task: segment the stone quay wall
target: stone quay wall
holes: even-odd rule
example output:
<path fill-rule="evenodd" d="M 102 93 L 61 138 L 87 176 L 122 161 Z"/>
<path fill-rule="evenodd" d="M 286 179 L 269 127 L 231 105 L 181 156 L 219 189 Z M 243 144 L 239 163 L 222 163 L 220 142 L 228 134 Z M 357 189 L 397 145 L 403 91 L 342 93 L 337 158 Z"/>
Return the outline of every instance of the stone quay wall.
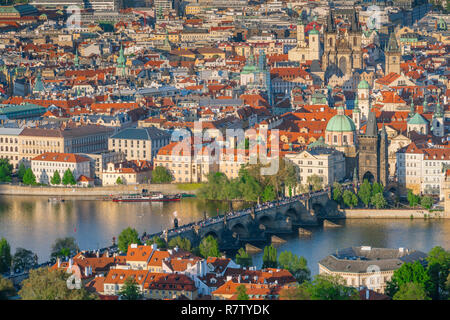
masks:
<path fill-rule="evenodd" d="M 129 185 L 124 185 L 101 187 L 52 187 L 30 186 L 3 184 L 0 187 L 0 195 L 17 195 L 52 196 L 102 196 L 117 195 L 129 193 L 140 193 L 142 189 L 146 189 L 150 192 L 160 192 L 164 194 L 175 194 L 182 193 L 195 194 L 197 190 L 180 190 L 176 184 L 151 184 Z"/>
<path fill-rule="evenodd" d="M 340 218 L 351 219 L 365 218 L 400 219 L 410 219 L 411 217 L 416 218 L 450 218 L 449 214 L 442 211 L 436 211 L 430 212 L 425 209 L 382 209 L 378 210 L 374 209 L 345 209 L 340 213 Z"/>

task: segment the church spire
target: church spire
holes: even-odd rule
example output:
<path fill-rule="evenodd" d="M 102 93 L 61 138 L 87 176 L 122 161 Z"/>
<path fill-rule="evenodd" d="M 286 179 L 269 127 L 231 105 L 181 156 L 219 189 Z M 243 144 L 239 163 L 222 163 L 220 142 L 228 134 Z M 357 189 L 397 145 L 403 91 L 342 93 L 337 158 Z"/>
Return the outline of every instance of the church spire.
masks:
<path fill-rule="evenodd" d="M 79 62 L 78 49 L 76 49 L 76 55 L 75 53 L 74 63 L 75 67 L 79 67 Z"/>
<path fill-rule="evenodd" d="M 428 108 L 427 97 L 425 94 L 423 105 L 423 113 L 427 113 L 429 111 Z"/>
<path fill-rule="evenodd" d="M 408 115 L 411 119 L 415 114 L 415 109 L 413 99 L 411 99 L 410 110 L 409 114 Z"/>
<path fill-rule="evenodd" d="M 435 112 L 434 115 L 435 118 L 439 118 L 443 117 L 443 111 L 441 107 L 440 100 L 439 96 L 438 99 Z"/>
<path fill-rule="evenodd" d="M 389 40 L 387 44 L 386 50 L 384 51 L 389 52 L 399 52 L 400 50 L 396 37 L 394 32 L 391 32 L 390 35 Z"/>

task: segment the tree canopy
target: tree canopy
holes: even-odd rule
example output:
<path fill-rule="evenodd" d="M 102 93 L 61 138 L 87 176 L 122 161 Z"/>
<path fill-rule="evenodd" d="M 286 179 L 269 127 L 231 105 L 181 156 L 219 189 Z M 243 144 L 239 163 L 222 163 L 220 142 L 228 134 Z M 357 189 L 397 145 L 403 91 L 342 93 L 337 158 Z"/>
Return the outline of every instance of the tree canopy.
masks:
<path fill-rule="evenodd" d="M 71 237 L 66 237 L 64 238 L 57 238 L 53 244 L 51 250 L 51 255 L 52 259 L 69 257 L 75 255 L 79 250 L 78 244 L 76 242 L 75 238 Z"/>
<path fill-rule="evenodd" d="M 263 254 L 263 263 L 262 268 L 277 268 L 278 264 L 277 259 L 277 249 L 271 245 L 267 246 L 265 246 Z"/>
<path fill-rule="evenodd" d="M 6 300 L 16 295 L 16 291 L 13 284 L 11 280 L 5 278 L 0 275 L 0 300 Z"/>
<path fill-rule="evenodd" d="M 1 158 L 0 161 L 0 182 L 11 182 L 12 180 L 12 178 L 11 178 L 13 166 L 9 163 L 9 159 L 5 158 Z"/>
<path fill-rule="evenodd" d="M 68 289 L 67 280 L 71 275 L 62 270 L 52 270 L 46 267 L 42 267 L 42 268 L 30 270 L 29 277 L 22 282 L 22 288 L 19 292 L 19 295 L 25 300 L 91 300 L 96 299 L 96 296 L 88 293 L 84 287 L 77 289 Z"/>
<path fill-rule="evenodd" d="M 31 168 L 27 168 L 23 176 L 22 182 L 26 185 L 35 185 L 36 183 L 36 178 Z"/>
<path fill-rule="evenodd" d="M 183 238 L 179 236 L 176 237 L 171 239 L 168 244 L 169 247 L 172 248 L 178 247 L 179 248 L 187 251 L 191 251 L 192 248 L 190 240 L 186 238 Z"/>
<path fill-rule="evenodd" d="M 118 247 L 120 251 L 126 253 L 130 244 L 136 244 L 140 245 L 141 243 L 137 230 L 130 227 L 128 227 L 121 232 L 118 238 Z"/>
<path fill-rule="evenodd" d="M 247 293 L 246 294 L 246 289 L 245 285 L 241 284 L 236 288 L 236 292 L 238 296 L 237 295 L 237 300 L 249 300 L 249 297 Z"/>
<path fill-rule="evenodd" d="M 12 259 L 14 269 L 17 270 L 28 270 L 37 264 L 37 255 L 32 252 L 32 251 L 22 248 L 17 248 L 15 253 Z"/>
<path fill-rule="evenodd" d="M 398 292 L 401 286 L 407 283 L 415 283 L 422 286 L 427 290 L 430 288 L 430 277 L 423 266 L 418 260 L 413 263 L 404 263 L 399 269 L 395 270 L 393 275 L 390 281 L 388 281 L 386 288 L 386 294 L 392 297 Z"/>
<path fill-rule="evenodd" d="M 5 238 L 0 239 L 0 273 L 4 273 L 4 272 L 8 271 L 11 265 L 11 261 L 12 261 L 10 245 L 9 244 Z"/>
<path fill-rule="evenodd" d="M 307 260 L 302 256 L 298 256 L 289 251 L 284 251 L 279 254 L 278 260 L 278 264 L 280 268 L 286 269 L 296 278 L 297 282 L 302 283 L 310 280 L 310 271 L 307 265 Z"/>
<path fill-rule="evenodd" d="M 414 283 L 405 283 L 400 286 L 398 291 L 394 294 L 393 299 L 394 300 L 430 300 L 427 296 L 426 290 L 424 289 L 423 285 L 416 283 L 412 282 Z"/>
<path fill-rule="evenodd" d="M 53 185 L 57 185 L 61 184 L 61 178 L 59 173 L 56 169 L 50 181 L 51 184 Z"/>
<path fill-rule="evenodd" d="M 66 186 L 67 185 L 76 185 L 76 180 L 71 170 L 69 169 L 67 169 L 64 173 L 62 180 L 62 184 Z"/>
<path fill-rule="evenodd" d="M 168 183 L 172 181 L 173 180 L 173 176 L 172 175 L 168 169 L 162 166 L 158 166 L 153 170 L 152 175 L 152 183 Z"/>
<path fill-rule="evenodd" d="M 237 253 L 235 259 L 236 263 L 243 267 L 249 268 L 248 267 L 252 266 L 253 263 L 252 258 L 245 250 L 244 248 L 240 248 Z"/>
<path fill-rule="evenodd" d="M 215 238 L 211 235 L 210 235 L 205 238 L 201 240 L 199 247 L 199 251 L 202 257 L 206 259 L 209 257 L 220 257 L 219 247 L 217 239 Z"/>
<path fill-rule="evenodd" d="M 138 285 L 136 281 L 132 277 L 128 277 L 125 281 L 120 291 L 119 290 L 119 295 L 122 300 L 137 300 L 141 299 L 142 296 Z"/>

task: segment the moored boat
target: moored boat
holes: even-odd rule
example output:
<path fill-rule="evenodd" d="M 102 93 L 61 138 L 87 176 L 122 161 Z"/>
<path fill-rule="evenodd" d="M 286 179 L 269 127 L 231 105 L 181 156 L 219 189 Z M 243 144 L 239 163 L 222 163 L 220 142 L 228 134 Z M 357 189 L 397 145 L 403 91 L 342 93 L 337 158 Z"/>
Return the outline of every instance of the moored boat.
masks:
<path fill-rule="evenodd" d="M 177 201 L 181 200 L 181 196 L 179 195 L 172 196 L 166 195 L 161 194 L 163 193 L 157 193 L 151 194 L 143 193 L 141 194 L 128 194 L 116 197 L 111 200 L 114 202 L 149 202 L 170 201 Z"/>

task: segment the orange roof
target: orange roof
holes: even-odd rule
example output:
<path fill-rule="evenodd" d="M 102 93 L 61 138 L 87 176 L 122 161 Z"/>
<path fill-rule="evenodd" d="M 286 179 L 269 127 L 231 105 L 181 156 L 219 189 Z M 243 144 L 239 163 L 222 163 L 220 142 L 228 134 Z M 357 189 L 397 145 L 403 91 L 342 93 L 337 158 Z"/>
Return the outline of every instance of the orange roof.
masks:
<path fill-rule="evenodd" d="M 67 162 L 74 163 L 87 162 L 91 160 L 87 158 L 76 154 L 70 153 L 56 153 L 46 152 L 30 160 L 35 161 L 42 161 L 63 162 Z"/>

